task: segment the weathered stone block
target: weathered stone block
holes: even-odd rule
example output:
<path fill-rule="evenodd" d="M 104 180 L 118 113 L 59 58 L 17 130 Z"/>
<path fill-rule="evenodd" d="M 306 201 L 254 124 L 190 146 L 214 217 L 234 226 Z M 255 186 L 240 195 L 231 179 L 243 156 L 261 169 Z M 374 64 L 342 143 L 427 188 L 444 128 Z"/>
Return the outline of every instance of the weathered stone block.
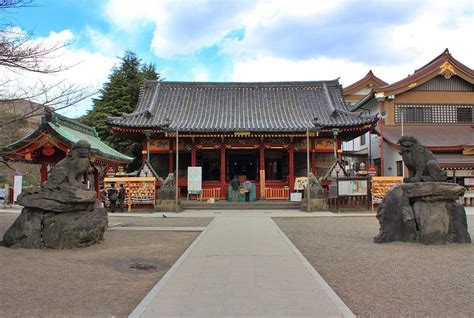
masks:
<path fill-rule="evenodd" d="M 381 243 L 395 241 L 414 241 L 426 244 L 462 243 L 470 243 L 471 239 L 468 231 L 465 211 L 463 206 L 454 201 L 464 193 L 464 188 L 456 184 L 441 182 L 420 182 L 397 185 L 390 190 L 383 199 L 377 213 L 377 218 L 380 224 L 379 234 L 374 238 L 374 242 Z"/>
<path fill-rule="evenodd" d="M 5 234 L 3 240 L 6 246 L 10 246 L 28 248 L 45 248 L 64 249 L 89 246 L 103 240 L 103 236 L 108 224 L 107 211 L 95 211 L 72 212 L 60 213 L 44 211 L 39 209 L 24 208 L 21 214 Z"/>
<path fill-rule="evenodd" d="M 446 244 L 447 236 L 449 229 L 449 216 L 446 208 L 444 202 L 434 201 L 430 202 L 420 201 L 415 202 L 413 205 L 413 209 L 415 213 L 415 217 L 419 228 L 419 239 L 421 243 L 428 244 Z"/>

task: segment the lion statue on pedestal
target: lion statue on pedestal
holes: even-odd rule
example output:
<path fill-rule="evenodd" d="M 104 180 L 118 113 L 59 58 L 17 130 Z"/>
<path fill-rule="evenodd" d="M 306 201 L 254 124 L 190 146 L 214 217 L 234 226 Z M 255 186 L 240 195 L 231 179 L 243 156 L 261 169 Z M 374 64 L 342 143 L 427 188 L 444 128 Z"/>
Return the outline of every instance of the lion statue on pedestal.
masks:
<path fill-rule="evenodd" d="M 404 164 L 408 167 L 409 176 L 404 179 L 404 183 L 427 182 L 445 182 L 447 179 L 447 175 L 446 171 L 442 170 L 436 160 L 432 152 L 420 143 L 414 136 L 407 135 L 401 137 L 398 141 L 400 145 L 400 154 L 402 157 Z"/>
<path fill-rule="evenodd" d="M 64 185 L 79 188 L 83 188 L 84 186 L 82 182 L 83 176 L 89 167 L 90 165 L 90 157 L 91 145 L 85 140 L 79 140 L 72 148 L 72 150 L 67 154 L 65 158 L 55 165 L 51 172 L 47 181 L 43 185 L 43 187 L 50 188 L 58 187 Z"/>

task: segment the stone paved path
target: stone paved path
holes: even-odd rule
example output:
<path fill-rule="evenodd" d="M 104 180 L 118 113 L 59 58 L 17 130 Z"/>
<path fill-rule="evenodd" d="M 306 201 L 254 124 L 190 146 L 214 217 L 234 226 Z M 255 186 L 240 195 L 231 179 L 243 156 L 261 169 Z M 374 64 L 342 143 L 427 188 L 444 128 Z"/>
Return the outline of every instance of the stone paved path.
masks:
<path fill-rule="evenodd" d="M 313 317 L 353 317 L 352 313 L 284 235 L 273 222 L 270 217 L 260 213 L 240 215 L 224 214 L 216 218 L 133 312 L 129 317 Z"/>

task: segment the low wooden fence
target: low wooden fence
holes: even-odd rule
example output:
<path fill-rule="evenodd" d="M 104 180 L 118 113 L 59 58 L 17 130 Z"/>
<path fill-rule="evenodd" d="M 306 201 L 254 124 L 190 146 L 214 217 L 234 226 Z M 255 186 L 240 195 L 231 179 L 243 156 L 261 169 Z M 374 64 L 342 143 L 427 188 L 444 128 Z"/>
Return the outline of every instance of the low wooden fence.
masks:
<path fill-rule="evenodd" d="M 268 200 L 288 200 L 290 191 L 289 188 L 265 188 L 265 198 Z"/>
<path fill-rule="evenodd" d="M 210 198 L 214 198 L 215 200 L 219 200 L 221 196 L 221 189 L 219 188 L 207 188 L 209 189 L 203 188 L 202 191 L 200 198 L 200 200 L 206 200 Z"/>

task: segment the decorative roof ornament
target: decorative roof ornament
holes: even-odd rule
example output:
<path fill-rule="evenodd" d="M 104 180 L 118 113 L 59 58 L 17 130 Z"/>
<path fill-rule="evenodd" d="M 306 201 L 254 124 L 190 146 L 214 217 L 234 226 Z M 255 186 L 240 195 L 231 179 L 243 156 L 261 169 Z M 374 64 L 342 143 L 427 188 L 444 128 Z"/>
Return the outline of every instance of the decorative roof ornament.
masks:
<path fill-rule="evenodd" d="M 454 75 L 456 75 L 456 73 L 453 66 L 447 61 L 440 66 L 440 70 L 439 74 L 443 75 L 445 79 L 449 79 Z"/>

